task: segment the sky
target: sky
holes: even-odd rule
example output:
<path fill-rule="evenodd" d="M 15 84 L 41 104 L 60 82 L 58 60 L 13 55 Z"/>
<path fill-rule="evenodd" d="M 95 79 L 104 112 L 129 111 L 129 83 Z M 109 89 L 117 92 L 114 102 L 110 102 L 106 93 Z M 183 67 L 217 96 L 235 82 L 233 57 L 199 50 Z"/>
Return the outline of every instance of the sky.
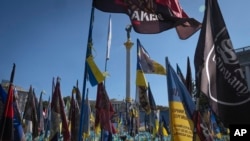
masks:
<path fill-rule="evenodd" d="M 34 89 L 37 96 L 37 98 L 43 89 L 47 93 L 42 97 L 46 101 L 51 94 L 52 88 L 52 78 L 61 77 L 61 91 L 63 96 L 70 96 L 73 87 L 78 79 L 81 92 L 82 90 L 85 56 L 86 51 L 92 0 L 26 0 L 22 1 L 16 0 L 0 0 L 0 80 L 9 80 L 13 64 L 16 63 L 16 68 L 14 80 L 14 84 L 28 90 L 31 84 Z M 107 62 L 107 70 L 109 75 L 106 79 L 106 89 L 110 98 L 114 98 L 122 101 L 126 95 L 126 50 L 124 44 L 127 39 L 125 28 L 130 22 L 129 18 L 126 14 L 106 13 L 96 9 L 93 30 L 93 50 L 94 59 L 100 70 L 104 72 L 105 64 L 109 15 L 111 15 L 112 23 L 112 37 L 110 54 L 110 58 Z M 194 69 L 193 58 L 199 35 L 199 31 L 189 38 L 185 40 L 180 40 L 174 28 L 158 34 L 141 34 L 131 31 L 131 40 L 134 44 L 130 51 L 131 55 L 131 84 L 130 88 L 131 98 L 135 99 L 136 53 L 136 39 L 139 39 L 141 43 L 147 51 L 152 59 L 165 66 L 165 57 L 167 57 L 174 68 L 179 65 L 185 77 L 186 74 L 187 58 L 189 55 L 192 69 L 192 76 L 194 80 Z M 219 0 L 219 5 L 230 36 L 235 49 L 245 47 L 250 45 L 250 27 L 249 25 L 250 19 L 248 14 L 250 2 L 249 0 L 241 0 L 237 2 L 234 0 Z M 166 76 L 153 74 L 145 74 L 146 78 L 149 83 L 157 105 L 168 106 L 168 97 Z M 204 14 L 203 10 L 205 2 L 204 0 L 179 0 L 180 5 L 189 16 L 202 22 Z M 87 81 L 87 87 L 89 90 L 89 99 L 95 100 L 96 96 L 97 86 L 92 87 Z"/>

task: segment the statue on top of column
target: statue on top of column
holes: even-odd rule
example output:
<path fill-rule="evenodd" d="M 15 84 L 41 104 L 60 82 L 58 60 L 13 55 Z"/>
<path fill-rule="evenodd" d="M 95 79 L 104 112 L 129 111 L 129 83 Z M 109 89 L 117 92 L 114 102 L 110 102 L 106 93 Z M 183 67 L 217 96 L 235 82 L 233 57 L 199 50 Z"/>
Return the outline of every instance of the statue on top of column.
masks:
<path fill-rule="evenodd" d="M 130 24 L 128 25 L 127 26 L 125 29 L 127 32 L 127 39 L 130 40 L 130 34 L 132 29 L 132 25 Z"/>

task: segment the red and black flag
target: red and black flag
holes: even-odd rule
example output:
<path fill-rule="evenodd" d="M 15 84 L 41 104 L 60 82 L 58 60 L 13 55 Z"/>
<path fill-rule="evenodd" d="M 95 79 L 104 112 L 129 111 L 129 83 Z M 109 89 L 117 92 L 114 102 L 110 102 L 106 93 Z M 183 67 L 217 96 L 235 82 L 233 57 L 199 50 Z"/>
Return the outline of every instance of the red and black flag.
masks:
<path fill-rule="evenodd" d="M 3 141 L 13 141 L 14 139 L 14 126 L 13 122 L 14 116 L 14 108 L 13 104 L 14 100 L 14 89 L 13 82 L 15 71 L 15 65 L 14 63 L 11 75 L 11 77 L 8 90 L 7 101 L 5 103 L 4 111 L 3 116 L 1 120 L 0 133 L 0 140 Z"/>
<path fill-rule="evenodd" d="M 60 123 L 61 121 L 62 123 L 62 132 L 61 130 L 64 140 L 70 140 L 70 134 L 67 121 L 66 119 L 66 115 L 64 109 L 64 105 L 63 100 L 61 95 L 60 84 L 60 79 L 58 76 L 54 92 L 52 97 L 51 106 L 51 132 L 50 139 L 53 140 L 57 140 L 60 133 L 59 129 Z"/>
<path fill-rule="evenodd" d="M 96 110 L 96 114 L 95 125 L 97 128 L 98 124 L 100 124 L 102 129 L 103 129 L 110 132 L 110 133 L 114 133 L 115 132 L 112 128 L 111 117 L 113 116 L 114 112 L 114 110 L 110 101 L 108 95 L 104 86 L 103 82 L 98 84 L 97 91 L 96 104 L 95 106 Z"/>
<path fill-rule="evenodd" d="M 154 34 L 159 33 L 165 31 L 169 29 L 176 28 L 178 34 L 180 39 L 186 39 L 192 35 L 201 28 L 201 24 L 193 18 L 189 18 L 188 16 L 181 7 L 178 0 L 125 0 L 127 1 L 121 0 L 93 0 L 93 6 L 98 9 L 105 12 L 118 13 L 122 13 L 127 14 L 130 18 L 132 25 L 134 29 L 137 33 L 146 34 Z"/>
<path fill-rule="evenodd" d="M 204 93 L 209 99 L 209 102 L 212 109 L 227 128 L 231 124 L 250 124 L 250 95 L 243 71 L 240 66 L 239 61 L 233 48 L 231 40 L 228 32 L 221 12 L 218 4 L 217 0 L 206 0 L 206 9 L 200 34 L 199 39 L 196 50 L 194 59 L 196 75 L 196 83 L 198 92 Z"/>

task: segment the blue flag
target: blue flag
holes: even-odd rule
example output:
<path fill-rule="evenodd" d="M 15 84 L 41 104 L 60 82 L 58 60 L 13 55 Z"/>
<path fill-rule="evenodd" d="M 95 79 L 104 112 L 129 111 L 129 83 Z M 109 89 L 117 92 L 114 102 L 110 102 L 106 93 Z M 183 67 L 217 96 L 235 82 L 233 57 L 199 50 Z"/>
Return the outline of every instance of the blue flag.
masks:
<path fill-rule="evenodd" d="M 186 87 L 179 78 L 178 76 L 172 67 L 169 63 L 167 57 L 166 59 L 166 66 L 168 74 L 167 75 L 168 95 L 169 102 L 170 122 L 171 130 L 172 134 L 171 135 L 173 140 L 179 140 L 192 141 L 193 139 L 193 133 L 194 125 L 192 119 L 193 114 L 195 110 L 195 105 Z"/>

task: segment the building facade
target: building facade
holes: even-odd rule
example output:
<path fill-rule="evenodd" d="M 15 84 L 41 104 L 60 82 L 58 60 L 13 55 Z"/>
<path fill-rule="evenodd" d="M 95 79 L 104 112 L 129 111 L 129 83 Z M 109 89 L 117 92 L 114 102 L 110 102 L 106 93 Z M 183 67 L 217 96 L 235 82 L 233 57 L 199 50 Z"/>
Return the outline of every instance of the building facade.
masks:
<path fill-rule="evenodd" d="M 245 46 L 247 47 L 240 48 L 235 50 L 237 56 L 239 60 L 239 62 L 240 64 L 246 79 L 248 86 L 249 91 L 250 89 L 250 46 Z"/>

